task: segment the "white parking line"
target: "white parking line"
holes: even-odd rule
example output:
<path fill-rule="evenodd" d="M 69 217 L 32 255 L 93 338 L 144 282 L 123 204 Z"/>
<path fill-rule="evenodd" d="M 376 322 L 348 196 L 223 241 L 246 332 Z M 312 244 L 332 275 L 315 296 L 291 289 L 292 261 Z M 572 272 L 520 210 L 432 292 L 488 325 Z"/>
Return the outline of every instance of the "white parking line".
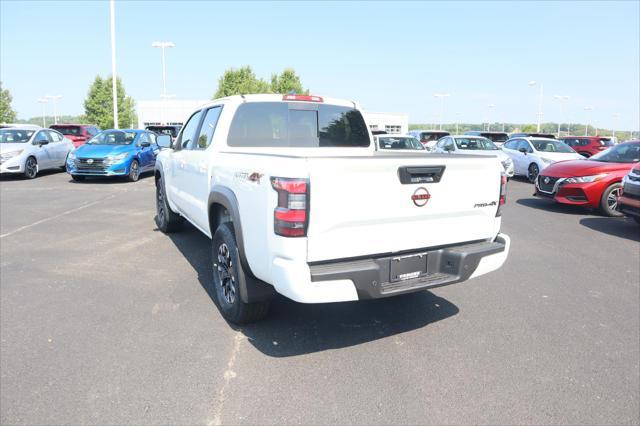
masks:
<path fill-rule="evenodd" d="M 66 211 L 56 215 L 35 222 L 28 225 L 23 226 L 12 231 L 0 235 L 0 239 L 17 233 L 35 226 L 58 218 L 68 214 L 73 213 L 109 199 L 113 198 L 118 194 L 113 194 L 99 200 L 94 201 Z"/>

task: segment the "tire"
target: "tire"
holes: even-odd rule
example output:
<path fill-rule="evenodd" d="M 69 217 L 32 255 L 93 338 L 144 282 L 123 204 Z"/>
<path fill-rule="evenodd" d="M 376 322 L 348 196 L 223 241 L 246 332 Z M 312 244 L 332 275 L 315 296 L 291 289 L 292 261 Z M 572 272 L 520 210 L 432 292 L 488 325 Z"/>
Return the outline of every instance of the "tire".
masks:
<path fill-rule="evenodd" d="M 71 176 L 73 180 L 78 182 L 83 181 L 85 180 L 85 176 L 79 175 L 71 175 Z"/>
<path fill-rule="evenodd" d="M 227 222 L 221 224 L 216 231 L 212 239 L 213 285 L 214 300 L 224 318 L 232 324 L 245 324 L 261 320 L 268 314 L 269 301 L 250 303 L 243 302 L 241 292 L 246 280 L 246 275 L 239 260 L 239 253 L 234 232 L 231 223 Z"/>
<path fill-rule="evenodd" d="M 129 182 L 134 182 L 138 181 L 140 174 L 139 164 L 137 160 L 133 159 L 131 163 L 129 172 L 128 177 Z"/>
<path fill-rule="evenodd" d="M 37 173 L 37 162 L 35 158 L 31 156 L 29 157 L 28 157 L 25 163 L 24 177 L 28 179 L 33 179 L 36 177 Z"/>
<path fill-rule="evenodd" d="M 539 174 L 539 168 L 537 164 L 535 163 L 531 163 L 528 168 L 527 178 L 531 183 L 535 183 L 535 181 L 537 178 Z"/>
<path fill-rule="evenodd" d="M 164 233 L 172 233 L 180 230 L 184 220 L 180 215 L 172 211 L 167 202 L 163 179 L 159 178 L 156 183 L 156 211 L 157 213 L 155 219 L 157 227 Z"/>
<path fill-rule="evenodd" d="M 586 152 L 579 152 L 579 154 L 586 158 L 588 158 L 592 155 L 590 153 Z"/>
<path fill-rule="evenodd" d="M 609 186 L 603 193 L 600 202 L 600 210 L 605 216 L 614 217 L 619 217 L 624 215 L 616 210 L 617 204 L 617 198 L 619 197 L 622 186 L 620 182 L 616 182 Z"/>
<path fill-rule="evenodd" d="M 67 167 L 68 155 L 67 156 L 65 159 L 63 165 L 59 168 L 63 171 L 67 171 Z"/>

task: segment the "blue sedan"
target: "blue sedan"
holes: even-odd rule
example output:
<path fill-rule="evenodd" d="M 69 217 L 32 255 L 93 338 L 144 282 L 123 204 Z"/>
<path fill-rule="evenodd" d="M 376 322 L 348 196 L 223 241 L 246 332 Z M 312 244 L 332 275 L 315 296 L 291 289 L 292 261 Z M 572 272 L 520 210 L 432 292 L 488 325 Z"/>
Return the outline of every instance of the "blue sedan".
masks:
<path fill-rule="evenodd" d="M 154 133 L 144 130 L 134 130 L 130 129 L 116 130 L 111 129 L 101 132 L 69 154 L 66 163 L 67 170 L 75 181 L 82 181 L 88 176 L 125 176 L 131 181 L 137 181 L 142 172 L 154 170 L 156 156 L 159 150 Z"/>

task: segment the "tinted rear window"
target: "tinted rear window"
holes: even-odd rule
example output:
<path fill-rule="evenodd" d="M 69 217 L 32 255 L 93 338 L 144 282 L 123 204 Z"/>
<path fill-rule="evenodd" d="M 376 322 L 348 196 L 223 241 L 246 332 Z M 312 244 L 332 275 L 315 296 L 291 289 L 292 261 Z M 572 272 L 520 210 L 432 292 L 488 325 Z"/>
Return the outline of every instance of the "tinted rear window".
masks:
<path fill-rule="evenodd" d="M 600 144 L 603 146 L 609 146 L 607 147 L 614 146 L 614 144 L 612 140 L 608 138 L 601 138 L 600 140 Z"/>
<path fill-rule="evenodd" d="M 505 133 L 481 133 L 481 137 L 482 136 L 494 142 L 499 142 L 501 143 L 507 141 L 509 138 L 507 134 Z"/>
<path fill-rule="evenodd" d="M 54 126 L 50 126 L 50 128 L 54 129 L 63 134 L 64 135 L 82 136 L 81 127 L 79 126 L 62 126 L 52 125 Z"/>
<path fill-rule="evenodd" d="M 228 139 L 228 146 L 263 147 L 366 147 L 370 145 L 368 130 L 360 112 L 352 108 L 320 104 L 303 104 L 280 102 L 260 102 L 240 105 L 231 124 Z"/>
<path fill-rule="evenodd" d="M 443 137 L 448 136 L 451 134 L 447 132 L 422 132 L 420 136 L 422 142 L 423 141 L 434 141 L 438 140 Z"/>

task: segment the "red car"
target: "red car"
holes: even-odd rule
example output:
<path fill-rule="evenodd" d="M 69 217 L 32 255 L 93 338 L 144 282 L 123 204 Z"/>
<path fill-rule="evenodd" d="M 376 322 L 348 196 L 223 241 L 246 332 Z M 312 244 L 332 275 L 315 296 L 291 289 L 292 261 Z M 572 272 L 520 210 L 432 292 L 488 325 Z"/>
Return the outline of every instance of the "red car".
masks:
<path fill-rule="evenodd" d="M 101 131 L 95 126 L 93 125 L 75 124 L 55 124 L 50 126 L 51 129 L 54 129 L 61 133 L 66 137 L 71 140 L 73 144 L 76 148 L 80 146 L 97 134 Z"/>
<path fill-rule="evenodd" d="M 565 136 L 558 139 L 564 142 L 581 155 L 588 158 L 615 145 L 611 138 L 595 136 Z"/>
<path fill-rule="evenodd" d="M 599 209 L 602 213 L 608 216 L 621 216 L 620 212 L 616 210 L 618 199 L 620 195 L 622 178 L 629 173 L 634 164 L 640 162 L 640 140 L 616 145 L 605 151 L 584 160 L 574 160 L 558 162 L 549 166 L 541 171 L 535 183 L 536 191 L 533 195 L 555 199 L 558 203 L 577 205 Z"/>

